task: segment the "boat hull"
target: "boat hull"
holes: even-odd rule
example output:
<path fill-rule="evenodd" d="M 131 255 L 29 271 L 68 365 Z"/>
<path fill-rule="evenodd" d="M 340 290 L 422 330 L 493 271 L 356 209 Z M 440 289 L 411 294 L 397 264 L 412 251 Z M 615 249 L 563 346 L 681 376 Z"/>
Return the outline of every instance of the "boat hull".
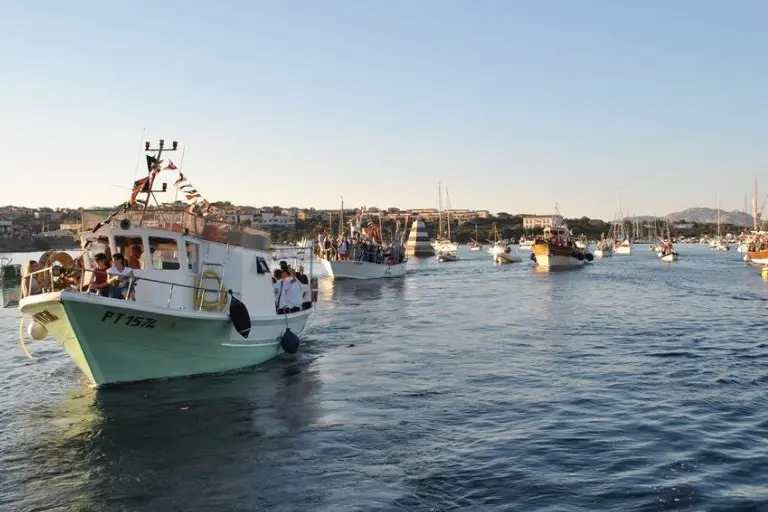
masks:
<path fill-rule="evenodd" d="M 587 252 L 581 249 L 574 247 L 556 247 L 538 243 L 533 245 L 533 252 L 537 266 L 552 268 L 560 268 L 579 267 L 584 265 L 587 261 Z"/>
<path fill-rule="evenodd" d="M 524 242 L 518 246 L 518 250 L 523 251 L 531 251 L 532 249 L 532 243 L 528 242 Z"/>
<path fill-rule="evenodd" d="M 665 255 L 659 254 L 659 256 L 660 260 L 664 262 L 670 262 L 677 261 L 678 257 L 678 255 L 674 253 L 670 254 L 663 254 Z"/>
<path fill-rule="evenodd" d="M 454 253 L 449 253 L 438 253 L 436 256 L 436 260 L 439 262 L 450 262 L 457 261 L 457 255 Z"/>
<path fill-rule="evenodd" d="M 614 249 L 614 253 L 617 255 L 631 255 L 632 251 L 632 249 L 631 245 L 620 245 Z"/>
<path fill-rule="evenodd" d="M 613 255 L 613 251 L 609 249 L 608 250 L 600 249 L 599 248 L 594 251 L 594 256 L 597 258 L 601 258 L 612 257 Z"/>
<path fill-rule="evenodd" d="M 514 252 L 508 247 L 504 248 L 498 247 L 493 247 L 491 250 L 491 255 L 495 263 L 511 263 L 522 262 L 522 257 Z"/>
<path fill-rule="evenodd" d="M 406 270 L 406 263 L 401 263 L 396 265 L 380 264 L 368 262 L 348 261 L 332 261 L 325 259 L 321 259 L 321 263 L 330 277 L 334 279 L 375 279 L 404 277 Z"/>
<path fill-rule="evenodd" d="M 764 250 L 760 251 L 748 251 L 747 254 L 748 260 L 746 257 L 744 261 L 749 261 L 756 264 L 760 264 L 764 265 L 768 264 L 768 250 Z"/>
<path fill-rule="evenodd" d="M 20 310 L 25 317 L 30 317 L 61 343 L 65 351 L 95 386 L 223 372 L 254 366 L 273 358 L 282 352 L 279 339 L 286 327 L 286 316 L 251 318 L 252 326 L 247 339 L 235 332 L 227 313 L 212 313 L 161 308 L 133 302 L 71 292 L 57 292 L 30 297 L 21 301 Z M 287 324 L 295 334 L 300 335 L 312 310 L 287 315 Z"/>

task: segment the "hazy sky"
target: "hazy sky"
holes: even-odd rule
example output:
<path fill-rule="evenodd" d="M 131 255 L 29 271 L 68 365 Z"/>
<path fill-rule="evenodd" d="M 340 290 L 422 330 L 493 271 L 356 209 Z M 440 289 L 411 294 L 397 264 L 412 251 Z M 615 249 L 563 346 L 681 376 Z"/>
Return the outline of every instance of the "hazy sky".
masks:
<path fill-rule="evenodd" d="M 0 204 L 70 206 L 120 203 L 127 198 L 140 152 L 140 138 L 175 140 L 187 147 L 182 170 L 209 200 L 230 200 L 238 204 L 335 207 L 343 194 L 346 205 L 435 207 L 438 179 L 448 186 L 453 207 L 513 212 L 550 212 L 556 202 L 565 216 L 613 217 L 618 192 L 625 212 L 664 214 L 692 206 L 716 206 L 719 189 L 723 209 L 741 209 L 756 173 L 768 189 L 768 1 L 646 0 L 639 2 L 608 0 L 486 0 L 168 1 L 0 0 Z"/>

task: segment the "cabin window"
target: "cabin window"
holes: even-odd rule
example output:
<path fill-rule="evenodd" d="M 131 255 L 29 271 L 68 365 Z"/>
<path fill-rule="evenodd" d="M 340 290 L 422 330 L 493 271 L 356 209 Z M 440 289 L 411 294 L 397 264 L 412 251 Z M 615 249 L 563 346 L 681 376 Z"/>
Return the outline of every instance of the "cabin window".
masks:
<path fill-rule="evenodd" d="M 144 252 L 143 241 L 141 237 L 137 237 L 115 236 L 115 243 L 116 251 L 124 256 L 126 260 L 126 265 L 134 269 L 145 269 L 145 264 L 143 256 Z"/>
<path fill-rule="evenodd" d="M 269 265 L 265 259 L 261 257 L 257 257 L 257 273 L 260 274 L 267 274 L 267 275 L 271 274 Z"/>
<path fill-rule="evenodd" d="M 187 241 L 186 244 L 186 248 L 188 263 L 188 267 L 191 272 L 195 274 L 199 274 L 199 245 L 195 243 Z"/>
<path fill-rule="evenodd" d="M 159 270 L 176 270 L 180 269 L 178 253 L 178 245 L 176 240 L 171 238 L 149 237 L 149 244 L 152 263 L 152 268 Z"/>

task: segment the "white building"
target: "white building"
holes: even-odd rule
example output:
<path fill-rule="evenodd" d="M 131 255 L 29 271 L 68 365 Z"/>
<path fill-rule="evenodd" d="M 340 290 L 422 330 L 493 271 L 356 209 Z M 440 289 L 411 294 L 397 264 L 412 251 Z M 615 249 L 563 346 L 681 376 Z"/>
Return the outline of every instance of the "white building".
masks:
<path fill-rule="evenodd" d="M 287 227 L 291 228 L 295 227 L 296 220 L 294 216 L 276 215 L 273 213 L 263 212 L 260 220 L 257 224 L 261 227 Z"/>
<path fill-rule="evenodd" d="M 10 220 L 0 220 L 0 236 L 11 236 L 13 232 L 12 221 Z"/>
<path fill-rule="evenodd" d="M 523 228 L 527 230 L 531 229 L 552 227 L 555 222 L 559 224 L 563 222 L 562 216 L 556 215 L 523 215 Z"/>

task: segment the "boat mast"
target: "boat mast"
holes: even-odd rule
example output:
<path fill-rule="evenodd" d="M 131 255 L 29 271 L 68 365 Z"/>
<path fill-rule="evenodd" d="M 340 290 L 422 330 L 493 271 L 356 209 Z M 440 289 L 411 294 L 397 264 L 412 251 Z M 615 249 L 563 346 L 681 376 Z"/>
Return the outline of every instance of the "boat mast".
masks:
<path fill-rule="evenodd" d="M 449 195 L 447 187 L 446 188 L 447 213 L 446 217 L 447 227 L 447 236 L 449 241 L 451 241 L 452 240 L 451 235 L 451 221 L 450 219 L 451 207 Z"/>
<path fill-rule="evenodd" d="M 757 232 L 759 223 L 758 220 L 757 202 L 758 190 L 758 185 L 757 176 L 755 176 L 754 183 L 753 211 L 753 229 Z"/>
<path fill-rule="evenodd" d="M 344 235 L 343 230 L 344 232 L 344 209 L 343 196 L 341 196 L 341 203 L 340 218 L 339 231 L 340 235 L 340 239 L 343 239 Z"/>
<path fill-rule="evenodd" d="M 438 240 L 442 238 L 442 194 L 441 183 L 442 182 L 438 181 L 438 225 L 437 238 Z"/>
<path fill-rule="evenodd" d="M 139 227 L 141 227 L 149 205 L 153 192 L 161 192 L 166 190 L 153 191 L 152 187 L 158 173 L 153 173 L 153 165 L 150 165 L 148 159 L 148 180 L 146 186 L 146 199 L 139 222 Z M 156 152 L 155 160 L 155 165 L 160 165 L 162 155 L 163 151 L 177 151 L 178 145 L 178 141 L 172 141 L 172 149 L 164 149 L 164 139 L 159 139 L 157 148 L 151 148 L 149 140 L 145 142 L 144 147 L 145 152 Z"/>

